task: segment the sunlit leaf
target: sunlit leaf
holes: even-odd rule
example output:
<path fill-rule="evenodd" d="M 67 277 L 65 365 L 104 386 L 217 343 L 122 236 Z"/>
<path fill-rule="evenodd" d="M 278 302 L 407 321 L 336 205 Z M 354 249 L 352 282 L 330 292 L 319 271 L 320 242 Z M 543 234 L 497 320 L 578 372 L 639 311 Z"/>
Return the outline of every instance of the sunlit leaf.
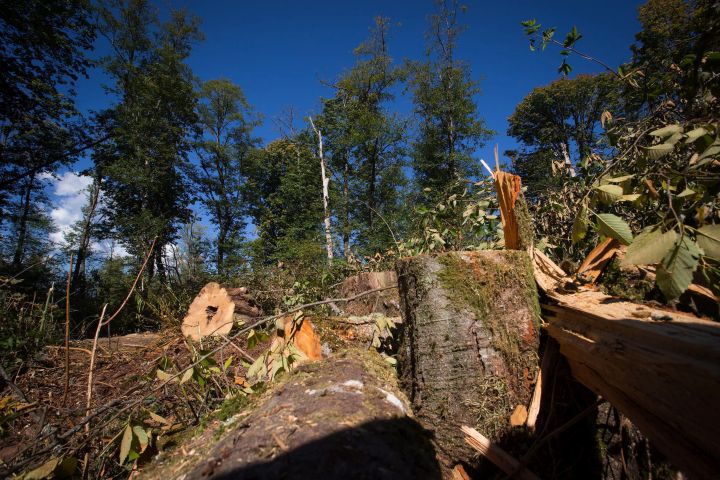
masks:
<path fill-rule="evenodd" d="M 676 243 L 676 244 L 666 256 L 657 270 L 656 277 L 657 285 L 668 300 L 672 300 L 677 298 L 685 291 L 692 281 L 693 274 L 697 267 L 701 253 L 696 243 L 686 235 Z"/>
<path fill-rule="evenodd" d="M 674 145 L 665 143 L 660 144 L 644 148 L 645 152 L 647 158 L 651 160 L 657 160 L 673 152 L 674 148 Z"/>
<path fill-rule="evenodd" d="M 629 245 L 633 240 L 632 233 L 627 223 L 620 218 L 613 214 L 608 214 L 597 214 L 599 232 L 604 235 L 618 240 L 621 244 Z"/>
<path fill-rule="evenodd" d="M 574 220 L 572 228 L 572 237 L 571 239 L 573 244 L 577 243 L 585 238 L 588 228 L 590 222 L 589 221 L 587 207 L 583 205 Z"/>
<path fill-rule="evenodd" d="M 194 372 L 194 368 L 189 368 L 189 369 L 185 371 L 180 380 L 180 384 L 183 384 L 189 381 L 193 376 Z"/>
<path fill-rule="evenodd" d="M 668 125 L 659 129 L 650 132 L 651 136 L 666 138 L 671 136 L 677 133 L 681 133 L 684 129 L 679 125 L 675 124 L 673 125 Z"/>
<path fill-rule="evenodd" d="M 121 442 L 119 456 L 119 463 L 123 464 L 128 457 L 131 448 L 133 437 L 133 432 L 131 426 L 127 425 L 124 431 L 123 436 Z"/>
<path fill-rule="evenodd" d="M 705 225 L 696 231 L 696 240 L 706 256 L 720 260 L 720 225 Z"/>
<path fill-rule="evenodd" d="M 663 233 L 659 227 L 652 227 L 640 233 L 627 248 L 627 252 L 622 262 L 623 265 L 651 265 L 660 263 L 669 251 L 674 247 L 677 235 L 674 229 Z"/>

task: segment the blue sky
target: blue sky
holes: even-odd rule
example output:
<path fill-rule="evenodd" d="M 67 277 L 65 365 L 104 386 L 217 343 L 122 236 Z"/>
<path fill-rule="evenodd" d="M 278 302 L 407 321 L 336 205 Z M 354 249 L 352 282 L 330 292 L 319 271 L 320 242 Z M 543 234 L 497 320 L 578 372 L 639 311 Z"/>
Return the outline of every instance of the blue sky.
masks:
<path fill-rule="evenodd" d="M 195 47 L 188 63 L 201 80 L 225 77 L 240 85 L 254 108 L 264 116 L 264 123 L 255 131 L 267 143 L 279 135 L 273 120 L 291 107 L 298 119 L 318 112 L 320 98 L 332 96 L 332 91 L 319 80 L 332 80 L 354 65 L 353 49 L 367 37 L 375 15 L 389 16 L 392 24 L 389 45 L 391 55 L 399 63 L 405 58 L 420 59 L 425 55 L 427 18 L 434 10 L 433 0 L 358 0 L 301 2 L 286 0 L 243 1 L 234 0 L 159 0 L 157 5 L 161 12 L 183 7 L 200 17 L 205 40 Z M 519 22 L 533 17 L 545 26 L 556 26 L 561 36 L 575 24 L 584 37 L 576 47 L 614 66 L 628 60 L 634 35 L 638 31 L 637 8 L 642 2 L 626 0 L 585 1 L 581 0 L 543 1 L 489 1 L 469 0 L 467 12 L 459 17 L 468 29 L 459 37 L 457 57 L 470 63 L 474 78 L 479 80 L 482 92 L 477 99 L 479 114 L 497 134 L 476 154 L 478 158 L 492 159 L 492 146 L 498 142 L 501 152 L 516 145 L 505 134 L 508 117 L 523 97 L 535 87 L 549 83 L 559 76 L 556 70 L 560 60 L 558 49 L 551 46 L 544 52 L 531 52 Z M 102 76 L 95 71 L 91 78 L 79 83 L 77 99 L 80 109 L 86 111 L 104 108 L 109 102 L 102 89 Z M 579 58 L 572 58 L 573 74 L 600 72 L 602 68 Z M 410 98 L 399 97 L 395 108 L 402 113 L 411 114 Z M 61 198 L 56 198 L 56 207 L 64 209 Z M 98 55 L 103 54 L 103 43 L 98 41 Z"/>

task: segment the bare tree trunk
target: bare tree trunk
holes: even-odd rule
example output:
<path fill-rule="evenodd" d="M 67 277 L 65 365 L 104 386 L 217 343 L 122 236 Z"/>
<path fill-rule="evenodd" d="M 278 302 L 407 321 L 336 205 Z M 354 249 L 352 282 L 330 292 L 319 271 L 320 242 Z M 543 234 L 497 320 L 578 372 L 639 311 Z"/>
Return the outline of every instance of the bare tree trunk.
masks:
<path fill-rule="evenodd" d="M 350 246 L 349 242 L 350 236 L 350 210 L 349 187 L 349 161 L 347 151 L 345 155 L 344 171 L 343 176 L 343 199 L 345 208 L 343 222 L 343 254 L 346 261 L 350 255 Z"/>
<path fill-rule="evenodd" d="M 311 117 L 308 118 L 312 127 L 318 138 L 318 155 L 320 162 L 321 170 L 322 188 L 324 215 L 325 234 L 328 264 L 331 264 L 333 259 L 333 249 L 330 218 L 329 203 L 329 179 L 326 174 L 326 162 L 323 153 L 323 143 L 322 134 L 320 130 L 316 128 Z"/>
<path fill-rule="evenodd" d="M 27 227 L 30 211 L 31 195 L 34 184 L 35 178 L 33 174 L 29 179 L 24 188 L 23 195 L 22 212 L 20 216 L 19 221 L 16 247 L 13 260 L 13 267 L 20 267 L 23 261 L 27 235 Z"/>
<path fill-rule="evenodd" d="M 564 164 L 566 169 L 571 177 L 575 177 L 576 173 L 569 156 L 568 147 L 565 141 L 561 145 L 562 154 L 564 159 Z"/>
<path fill-rule="evenodd" d="M 75 286 L 75 290 L 80 292 L 84 291 L 85 285 L 85 275 L 86 261 L 90 245 L 92 221 L 97 207 L 101 185 L 101 178 L 98 174 L 94 180 L 90 193 L 90 201 L 88 209 L 85 214 L 85 220 L 83 224 L 83 228 L 80 242 L 78 246 L 77 257 L 71 284 Z"/>

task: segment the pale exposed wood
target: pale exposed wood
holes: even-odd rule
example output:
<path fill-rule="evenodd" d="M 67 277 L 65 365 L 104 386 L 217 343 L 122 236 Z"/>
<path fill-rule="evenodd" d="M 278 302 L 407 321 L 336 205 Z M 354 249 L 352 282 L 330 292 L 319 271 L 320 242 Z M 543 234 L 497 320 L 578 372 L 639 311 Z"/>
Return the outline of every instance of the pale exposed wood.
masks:
<path fill-rule="evenodd" d="M 540 250 L 533 248 L 532 253 L 534 268 L 534 274 L 536 282 L 543 292 L 547 292 L 553 290 L 564 281 L 571 280 L 566 276 L 565 272 Z"/>
<path fill-rule="evenodd" d="M 609 237 L 597 245 L 587 256 L 582 263 L 578 270 L 577 274 L 590 283 L 595 283 L 606 266 L 621 248 L 620 243 L 615 239 Z"/>
<path fill-rule="evenodd" d="M 515 250 L 520 249 L 521 242 L 518 225 L 518 220 L 515 211 L 515 204 L 521 190 L 520 177 L 498 170 L 495 173 L 495 186 L 503 224 L 505 248 Z"/>
<path fill-rule="evenodd" d="M 451 473 L 452 477 L 452 480 L 471 480 L 469 476 L 462 465 L 458 464 L 453 468 Z"/>
<path fill-rule="evenodd" d="M 510 424 L 512 427 L 516 427 L 524 425 L 528 418 L 528 412 L 527 408 L 523 405 L 517 405 L 514 410 L 510 418 Z"/>
<path fill-rule="evenodd" d="M 326 162 L 323 151 L 323 139 L 321 131 L 316 127 L 311 117 L 308 118 L 312 127 L 318 138 L 318 155 L 320 162 L 321 171 L 322 191 L 324 214 L 324 223 L 327 255 L 328 263 L 331 264 L 333 259 L 333 244 L 331 230 L 331 225 L 329 203 L 329 184 L 330 180 L 326 173 Z"/>
<path fill-rule="evenodd" d="M 183 335 L 198 340 L 206 336 L 220 335 L 227 335 L 231 330 L 235 320 L 244 320 L 260 316 L 262 312 L 254 303 L 247 294 L 247 290 L 243 288 L 227 289 L 212 281 L 204 286 L 191 304 L 181 327 Z"/>
<path fill-rule="evenodd" d="M 522 467 L 519 461 L 510 455 L 483 435 L 474 429 L 467 426 L 462 426 L 461 429 L 465 436 L 465 441 L 504 472 L 509 475 L 514 474 L 513 478 L 521 480 L 540 480 L 537 476 L 526 468 Z"/>
<path fill-rule="evenodd" d="M 543 379 L 547 377 L 550 373 L 550 359 L 551 355 L 549 355 L 546 348 L 542 358 L 533 392 L 532 398 L 528 410 L 528 416 L 526 424 L 530 430 L 535 430 L 536 425 L 540 410 L 542 397 Z"/>
<path fill-rule="evenodd" d="M 678 467 L 697 478 L 709 478 L 720 469 L 720 411 L 717 407 L 720 402 L 720 324 L 703 320 L 678 312 L 672 312 L 624 301 L 593 291 L 581 291 L 572 295 L 550 292 L 551 303 L 543 305 L 548 333 L 559 342 L 561 352 L 568 360 L 575 378 L 616 406 Z"/>

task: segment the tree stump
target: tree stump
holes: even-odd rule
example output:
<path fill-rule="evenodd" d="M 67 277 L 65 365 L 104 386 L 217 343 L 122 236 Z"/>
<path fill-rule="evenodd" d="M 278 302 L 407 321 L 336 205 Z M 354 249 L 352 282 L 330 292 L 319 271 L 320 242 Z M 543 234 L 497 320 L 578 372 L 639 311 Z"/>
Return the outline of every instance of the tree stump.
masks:
<path fill-rule="evenodd" d="M 472 449 L 466 445 L 460 432 L 461 425 L 472 426 L 495 442 L 500 440 L 510 432 L 510 418 L 517 405 L 529 406 L 538 369 L 539 321 L 539 307 L 531 260 L 525 251 L 501 251 L 455 252 L 435 256 L 418 256 L 400 260 L 397 265 L 403 326 L 398 355 L 398 362 L 401 385 L 407 394 L 418 419 L 427 427 L 434 430 L 437 444 L 448 465 L 469 460 L 473 455 Z"/>
<path fill-rule="evenodd" d="M 204 286 L 189 307 L 188 313 L 184 319 L 181 328 L 184 335 L 193 339 L 198 340 L 206 336 L 217 335 L 226 335 L 230 332 L 235 321 L 242 321 L 262 315 L 262 311 L 248 294 L 246 288 L 224 288 L 217 283 L 211 282 Z"/>

